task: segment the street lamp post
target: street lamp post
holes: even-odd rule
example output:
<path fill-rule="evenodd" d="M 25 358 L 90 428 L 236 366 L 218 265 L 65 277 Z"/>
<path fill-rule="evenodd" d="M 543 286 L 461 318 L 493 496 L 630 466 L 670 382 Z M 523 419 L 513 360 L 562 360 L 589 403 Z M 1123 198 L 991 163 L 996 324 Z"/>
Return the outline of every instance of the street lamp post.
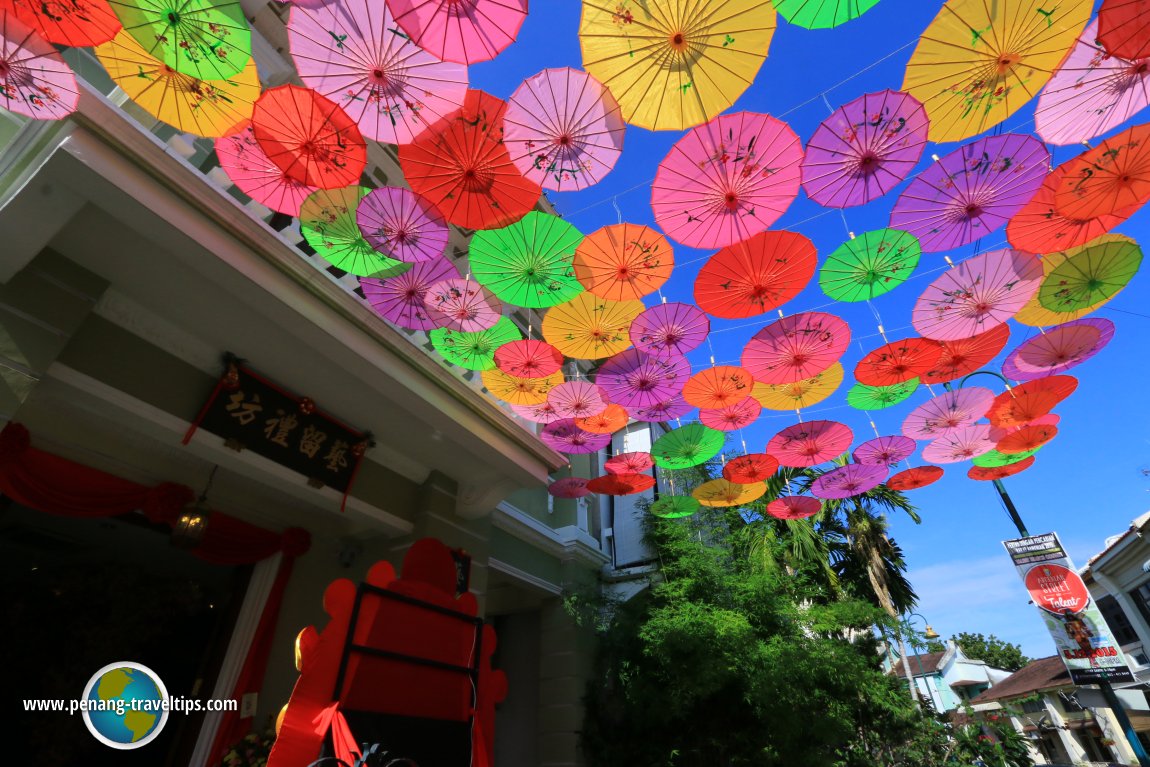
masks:
<path fill-rule="evenodd" d="M 914 627 L 911 623 L 911 618 L 918 618 L 923 621 L 925 628 L 923 635 L 926 640 L 936 639 L 940 636 L 928 623 L 924 616 L 914 612 L 904 614 L 907 616 L 907 623 Z M 922 664 L 921 655 L 916 649 L 916 660 L 919 670 L 920 675 L 926 679 L 924 668 Z M 923 682 L 926 686 L 928 696 L 930 696 L 932 707 L 934 703 L 933 694 L 931 691 L 929 681 Z M 916 644 L 912 642 L 912 648 Z"/>

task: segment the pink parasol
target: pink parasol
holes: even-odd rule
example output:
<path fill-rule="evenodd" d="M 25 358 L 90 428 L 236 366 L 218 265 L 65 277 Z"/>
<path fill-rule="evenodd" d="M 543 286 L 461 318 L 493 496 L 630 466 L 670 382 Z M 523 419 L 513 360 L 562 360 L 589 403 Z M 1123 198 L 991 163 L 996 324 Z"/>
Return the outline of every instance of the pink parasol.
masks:
<path fill-rule="evenodd" d="M 909 94 L 888 90 L 863 95 L 836 109 L 830 118 L 822 122 L 808 142 L 802 168 L 803 187 L 812 200 L 824 206 L 842 208 L 860 205 L 884 195 L 907 176 L 919 161 L 926 143 L 929 122 L 922 104 Z"/>
<path fill-rule="evenodd" d="M 632 414 L 635 420 L 646 422 L 663 422 L 683 417 L 694 408 L 683 399 L 682 394 L 677 394 L 665 400 L 648 406 L 635 409 Z"/>
<path fill-rule="evenodd" d="M 61 119 L 75 110 L 79 99 L 79 89 L 73 72 L 54 47 L 13 13 L 0 7 L 0 107 L 14 113 L 37 119 Z"/>
<path fill-rule="evenodd" d="M 813 466 L 836 457 L 849 448 L 853 438 L 853 433 L 846 425 L 824 419 L 791 425 L 778 432 L 767 444 L 767 452 L 776 458 L 782 466 L 797 468 Z"/>
<path fill-rule="evenodd" d="M 424 296 L 424 304 L 431 318 L 441 326 L 457 331 L 472 332 L 489 328 L 495 325 L 501 316 L 502 304 L 491 292 L 471 279 L 454 278 L 438 282 L 428 288 Z"/>
<path fill-rule="evenodd" d="M 694 128 L 675 144 L 660 165 L 652 187 L 652 205 L 657 222 L 666 234 L 685 245 L 700 248 L 713 248 L 733 244 L 765 230 L 780 217 L 798 193 L 803 152 L 801 142 L 787 124 L 768 115 L 746 112 L 723 114 L 704 125 Z"/>
<path fill-rule="evenodd" d="M 638 474 L 649 470 L 655 465 L 654 460 L 649 452 L 629 452 L 614 456 L 604 462 L 604 469 L 610 473 L 621 474 Z"/>
<path fill-rule="evenodd" d="M 558 420 L 544 426 L 540 436 L 541 440 L 547 445 L 556 451 L 567 454 L 583 454 L 596 452 L 610 444 L 612 438 L 610 434 L 597 434 L 583 430 L 575 423 L 575 419 L 566 418 Z"/>
<path fill-rule="evenodd" d="M 442 61 L 421 49 L 405 35 L 399 33 L 385 3 L 375 0 L 343 0 L 312 7 L 294 7 L 287 28 L 291 54 L 303 83 L 339 105 L 358 124 L 363 136 L 394 144 L 408 144 L 425 129 L 462 106 L 468 86 L 466 66 Z"/>
<path fill-rule="evenodd" d="M 790 520 L 807 518 L 815 515 L 821 510 L 822 504 L 818 499 L 807 496 L 784 496 L 776 499 L 767 504 L 766 510 L 769 515 L 779 519 Z"/>
<path fill-rule="evenodd" d="M 388 279 L 360 278 L 360 284 L 367 300 L 379 315 L 401 327 L 413 330 L 427 331 L 439 327 L 441 323 L 425 308 L 424 297 L 430 287 L 445 280 L 459 277 L 458 269 L 444 257 L 428 261 L 420 262 L 402 274 Z"/>
<path fill-rule="evenodd" d="M 970 459 L 994 449 L 996 443 L 991 434 L 991 426 L 987 424 L 977 424 L 961 428 L 946 434 L 933 441 L 923 449 L 923 459 L 936 464 L 956 463 Z"/>
<path fill-rule="evenodd" d="M 547 400 L 541 403 L 530 405 L 511 405 L 512 411 L 521 417 L 536 423 L 548 424 L 563 418 L 556 410 L 554 406 Z"/>
<path fill-rule="evenodd" d="M 318 188 L 306 185 L 289 176 L 278 166 L 269 159 L 256 140 L 249 120 L 238 132 L 215 140 L 214 147 L 220 165 L 231 180 L 243 193 L 272 210 L 299 218 L 302 202 Z"/>
<path fill-rule="evenodd" d="M 422 48 L 442 60 L 468 64 L 490 60 L 514 41 L 528 11 L 528 0 L 386 0 L 400 28 Z"/>
<path fill-rule="evenodd" d="M 701 409 L 699 415 L 700 422 L 711 428 L 722 431 L 732 431 L 745 428 L 757 420 L 762 410 L 762 405 L 752 397 L 748 397 L 737 403 L 718 409 Z"/>
<path fill-rule="evenodd" d="M 862 494 L 876 487 L 884 481 L 888 474 L 888 468 L 884 465 L 866 465 L 854 463 L 841 466 L 826 472 L 815 479 L 810 488 L 812 495 L 824 499 L 843 499 Z"/>
<path fill-rule="evenodd" d="M 372 190 L 360 200 L 356 214 L 357 224 L 366 241 L 376 250 L 398 261 L 412 263 L 430 260 L 444 255 L 450 234 L 447 225 L 436 209 L 424 199 L 408 189 L 397 187 L 383 187 Z"/>
<path fill-rule="evenodd" d="M 587 381 L 575 380 L 560 384 L 551 389 L 548 395 L 547 400 L 561 417 L 574 419 L 585 418 L 603 412 L 609 403 L 609 398 L 604 390 L 596 384 Z"/>
<path fill-rule="evenodd" d="M 854 461 L 859 464 L 880 466 L 887 467 L 892 466 L 908 458 L 915 450 L 917 446 L 914 440 L 905 436 L 895 435 L 893 436 L 881 436 L 867 441 L 856 447 L 852 454 Z"/>
<path fill-rule="evenodd" d="M 596 374 L 596 381 L 608 394 L 611 400 L 628 408 L 645 408 L 665 401 L 679 393 L 691 374 L 691 367 L 685 357 L 674 355 L 657 357 L 648 355 L 636 349 L 628 349 L 613 356 L 602 365 Z"/>
<path fill-rule="evenodd" d="M 892 211 L 890 226 L 918 236 L 923 252 L 946 251 L 986 236 L 1001 227 L 1026 204 L 1041 186 L 1049 169 L 1050 154 L 1043 144 L 1032 136 L 1017 134 L 1006 134 L 984 138 L 959 148 L 927 168 L 906 187 Z"/>
<path fill-rule="evenodd" d="M 903 422 L 902 431 L 905 436 L 919 440 L 932 440 L 968 426 L 983 417 L 993 402 L 995 395 L 991 390 L 981 387 L 967 387 L 944 393 L 935 397 L 919 406 L 909 414 Z"/>
<path fill-rule="evenodd" d="M 525 176 L 547 189 L 559 191 L 577 191 L 597 183 L 613 168 L 622 150 L 625 126 L 618 104 L 607 88 L 586 72 L 568 68 L 544 70 L 523 82 L 510 97 L 504 119 L 504 142 L 514 163 Z"/>
<path fill-rule="evenodd" d="M 694 305 L 677 302 L 671 302 L 657 305 L 644 311 L 633 320 L 630 327 L 630 338 L 636 349 L 655 356 L 683 354 L 699 346 L 708 337 L 710 322 L 706 314 Z"/>
<path fill-rule="evenodd" d="M 1008 355 L 1002 366 L 1004 376 L 1017 381 L 1027 381 L 1064 372 L 1090 359 L 1105 347 L 1113 337 L 1115 327 L 1112 321 L 1102 318 L 1086 318 L 1062 324 L 1027 340 Z"/>
<path fill-rule="evenodd" d="M 1040 259 L 1028 253 L 1007 249 L 993 251 L 972 257 L 945 272 L 926 289 L 916 304 L 912 316 L 912 325 L 923 337 L 942 341 L 969 338 L 1005 322 L 1029 301 L 1038 290 L 1044 275 Z"/>
<path fill-rule="evenodd" d="M 1095 18 L 1085 29 L 1054 75 L 1043 88 L 1035 110 L 1036 131 L 1048 144 L 1062 145 L 1080 143 L 1110 131 L 1150 104 L 1150 62 L 1129 60 L 1108 54 L 1097 41 L 1098 18 Z"/>
<path fill-rule="evenodd" d="M 758 382 L 769 384 L 787 384 L 810 378 L 827 369 L 842 356 L 850 342 L 851 333 L 849 325 L 837 316 L 820 312 L 805 312 L 780 319 L 757 332 L 747 344 L 742 355 L 742 364 Z"/>
<path fill-rule="evenodd" d="M 589 480 L 579 477 L 567 477 L 552 482 L 548 487 L 549 494 L 556 498 L 569 499 L 575 499 L 584 497 L 591 494 L 591 491 L 586 488 Z"/>
<path fill-rule="evenodd" d="M 495 351 L 495 361 L 498 368 L 511 376 L 523 378 L 533 378 L 546 377 L 560 370 L 565 358 L 558 349 L 541 340 L 526 339 L 508 343 L 501 346 Z"/>

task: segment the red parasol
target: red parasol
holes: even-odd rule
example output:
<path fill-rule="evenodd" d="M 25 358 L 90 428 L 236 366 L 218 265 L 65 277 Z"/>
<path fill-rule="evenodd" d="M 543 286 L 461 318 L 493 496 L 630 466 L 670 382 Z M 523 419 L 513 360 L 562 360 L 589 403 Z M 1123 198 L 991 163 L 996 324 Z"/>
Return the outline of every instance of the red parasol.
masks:
<path fill-rule="evenodd" d="M 1150 123 L 1133 127 L 1104 141 L 1096 147 L 1081 154 L 1061 166 L 1064 173 L 1054 196 L 1055 210 L 1059 215 L 1078 219 L 1105 216 L 1145 203 L 1150 196 Z"/>
<path fill-rule="evenodd" d="M 614 456 L 604 462 L 604 469 L 613 474 L 638 474 L 649 470 L 655 465 L 652 455 L 647 452 L 629 452 Z"/>
<path fill-rule="evenodd" d="M 1018 249 L 1035 253 L 1048 253 L 1082 245 L 1111 230 L 1139 209 L 1137 205 L 1103 216 L 1084 218 L 1068 218 L 1055 211 L 1055 195 L 1065 173 L 1066 163 L 1053 170 L 1046 178 L 1041 187 L 1024 207 L 1014 215 L 1007 227 L 1007 236 L 1012 246 Z"/>
<path fill-rule="evenodd" d="M 815 515 L 821 510 L 822 504 L 818 499 L 807 496 L 783 496 L 768 503 L 766 510 L 769 515 L 776 518 L 786 520 L 793 520 L 807 518 Z"/>
<path fill-rule="evenodd" d="M 999 439 L 995 448 L 1001 453 L 1008 455 L 1033 451 L 1045 445 L 1057 435 L 1058 431 L 1057 426 L 1032 422 L 1031 423 L 1018 427 Z"/>
<path fill-rule="evenodd" d="M 699 416 L 700 422 L 709 427 L 721 431 L 732 431 L 745 428 L 757 420 L 762 410 L 761 404 L 751 396 L 737 403 L 720 409 L 701 409 Z"/>
<path fill-rule="evenodd" d="M 923 337 L 941 341 L 968 338 L 1005 322 L 1027 303 L 1038 290 L 1043 278 L 1043 270 L 1040 260 L 1031 254 L 1014 250 L 997 250 L 975 256 L 946 271 L 927 288 L 917 302 L 912 314 L 912 324 Z"/>
<path fill-rule="evenodd" d="M 920 488 L 934 483 L 943 476 L 944 470 L 937 466 L 924 466 L 906 469 L 890 477 L 885 483 L 889 489 L 903 492 Z"/>
<path fill-rule="evenodd" d="M 1073 377 L 1065 375 L 1055 375 L 1027 382 L 1006 391 L 996 397 L 986 415 L 993 425 L 999 427 L 1018 426 L 1035 420 L 1050 413 L 1055 406 L 1075 391 L 1079 382 Z"/>
<path fill-rule="evenodd" d="M 881 466 L 886 467 L 892 466 L 904 460 L 914 452 L 917 446 L 914 440 L 905 436 L 895 435 L 893 436 L 881 436 L 867 441 L 857 446 L 851 455 L 857 464 Z"/>
<path fill-rule="evenodd" d="M 534 378 L 547 376 L 561 369 L 565 357 L 556 348 L 541 340 L 525 339 L 508 343 L 501 346 L 495 351 L 495 360 L 497 367 L 512 376 L 522 378 Z"/>
<path fill-rule="evenodd" d="M 550 484 L 548 488 L 548 493 L 554 497 L 565 499 L 575 499 L 584 497 L 592 493 L 587 488 L 588 480 L 580 477 L 567 477 L 555 481 Z"/>
<path fill-rule="evenodd" d="M 629 420 L 629 414 L 623 407 L 617 404 L 610 404 L 600 413 L 587 417 L 577 419 L 576 424 L 583 430 L 598 434 L 611 434 L 626 426 Z"/>
<path fill-rule="evenodd" d="M 795 297 L 809 283 L 817 265 L 817 254 L 814 244 L 803 235 L 787 231 L 767 231 L 719 250 L 700 270 L 695 281 L 694 294 L 696 302 L 701 309 L 716 317 L 735 319 L 754 316 L 775 308 Z"/>
<path fill-rule="evenodd" d="M 1099 41 L 1109 54 L 1127 59 L 1140 59 L 1150 57 L 1150 0 L 1103 0 L 1098 12 L 1098 33 Z"/>
<path fill-rule="evenodd" d="M 1010 334 L 1009 326 L 1002 324 L 982 333 L 970 337 L 939 342 L 941 355 L 937 363 L 921 376 L 922 381 L 929 384 L 949 382 L 963 377 L 985 366 L 999 354 L 1005 346 Z"/>
<path fill-rule="evenodd" d="M 923 458 L 928 461 L 941 464 L 965 461 L 994 449 L 995 445 L 990 424 L 976 424 L 954 430 L 934 440 L 923 449 Z"/>
<path fill-rule="evenodd" d="M 994 401 L 994 392 L 982 387 L 965 387 L 939 395 L 924 403 L 911 412 L 903 422 L 902 431 L 905 436 L 920 440 L 932 440 L 972 424 L 984 415 Z"/>
<path fill-rule="evenodd" d="M 95 46 L 111 41 L 122 28 L 121 22 L 106 0 L 71 0 L 52 2 L 48 0 L 0 0 L 0 11 L 7 10 L 23 23 L 30 27 L 48 42 L 75 47 L 86 47 Z"/>
<path fill-rule="evenodd" d="M 836 457 L 848 449 L 853 439 L 853 433 L 846 425 L 836 422 L 824 420 L 816 420 L 786 427 L 771 438 L 767 445 L 767 452 L 776 458 L 782 466 L 797 468 L 813 466 Z"/>
<path fill-rule="evenodd" d="M 548 394 L 548 401 L 562 417 L 580 419 L 592 416 L 604 411 L 609 403 L 609 398 L 602 388 L 592 382 L 575 380 L 566 382 L 554 387 Z"/>
<path fill-rule="evenodd" d="M 617 474 L 611 473 L 588 481 L 587 489 L 593 493 L 615 496 L 638 494 L 653 487 L 655 483 L 654 477 L 646 474 Z"/>
<path fill-rule="evenodd" d="M 1019 473 L 1031 467 L 1035 461 L 1035 456 L 1029 456 L 1023 460 L 1003 466 L 991 467 L 974 466 L 969 469 L 967 475 L 971 480 L 988 481 L 999 480 Z"/>
<path fill-rule="evenodd" d="M 732 459 L 725 464 L 722 470 L 723 477 L 731 482 L 741 484 L 749 484 L 766 480 L 775 474 L 779 466 L 779 461 L 767 453 L 752 453 Z"/>
<path fill-rule="evenodd" d="M 841 357 L 849 344 L 851 334 L 849 325 L 837 316 L 820 312 L 805 312 L 780 319 L 757 332 L 747 344 L 742 355 L 743 366 L 762 384 L 787 384 L 810 378 L 827 369 Z"/>
<path fill-rule="evenodd" d="M 254 104 L 251 123 L 255 138 L 267 157 L 289 177 L 302 184 L 320 189 L 337 189 L 358 183 L 366 167 L 366 143 L 357 125 L 339 105 L 310 89 L 292 85 L 283 85 L 264 91 Z"/>
<path fill-rule="evenodd" d="M 674 355 L 656 357 L 648 355 L 636 349 L 628 349 L 613 356 L 600 367 L 596 375 L 596 380 L 608 394 L 611 400 L 631 408 L 642 408 L 664 401 L 679 393 L 690 376 L 691 368 L 685 357 Z"/>
<path fill-rule="evenodd" d="M 1104 318 L 1087 318 L 1065 323 L 1029 339 L 1012 351 L 1003 364 L 1003 374 L 1014 380 L 1025 381 L 1064 372 L 1090 359 L 1109 343 L 1114 333 L 1114 323 Z"/>
<path fill-rule="evenodd" d="M 923 376 L 937 365 L 941 354 L 941 348 L 938 342 L 922 338 L 910 338 L 889 343 L 869 353 L 856 365 L 854 376 L 859 383 L 870 386 L 890 386 Z"/>
<path fill-rule="evenodd" d="M 734 366 L 717 366 L 697 372 L 684 385 L 682 393 L 684 400 L 691 405 L 703 409 L 720 409 L 740 402 L 750 397 L 754 383 L 751 374 L 743 368 Z"/>

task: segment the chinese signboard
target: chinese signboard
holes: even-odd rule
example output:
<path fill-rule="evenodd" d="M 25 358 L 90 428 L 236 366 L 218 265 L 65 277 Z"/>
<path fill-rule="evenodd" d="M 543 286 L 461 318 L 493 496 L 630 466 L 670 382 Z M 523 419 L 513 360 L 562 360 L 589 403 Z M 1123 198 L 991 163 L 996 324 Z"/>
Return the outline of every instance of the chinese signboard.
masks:
<path fill-rule="evenodd" d="M 1077 573 L 1055 533 L 1040 535 L 1003 542 L 1034 603 L 1038 607 L 1074 684 L 1090 684 L 1106 679 L 1118 683 L 1134 681 L 1125 658 L 1081 577 Z"/>
<path fill-rule="evenodd" d="M 302 474 L 316 487 L 328 486 L 347 494 L 353 481 L 364 452 L 371 445 L 370 436 L 348 427 L 319 410 L 310 399 L 293 395 L 229 359 L 226 371 L 183 442 L 188 441 L 198 426 L 225 439 L 227 445 L 237 450 L 248 449 Z"/>

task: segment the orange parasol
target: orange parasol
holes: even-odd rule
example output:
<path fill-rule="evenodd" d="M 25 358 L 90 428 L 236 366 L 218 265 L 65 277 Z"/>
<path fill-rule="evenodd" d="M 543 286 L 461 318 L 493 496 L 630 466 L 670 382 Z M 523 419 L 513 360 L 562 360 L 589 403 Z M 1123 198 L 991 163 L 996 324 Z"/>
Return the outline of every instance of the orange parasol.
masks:
<path fill-rule="evenodd" d="M 1050 413 L 1055 406 L 1075 391 L 1079 382 L 1073 377 L 1065 375 L 1056 375 L 1030 381 L 1008 390 L 997 396 L 986 415 L 993 426 L 1002 428 L 1023 425 Z"/>
<path fill-rule="evenodd" d="M 1150 124 L 1142 124 L 1114 136 L 1063 165 L 1064 173 L 1054 196 L 1055 212 L 1068 218 L 1083 219 L 1111 215 L 1128 208 L 1142 205 L 1150 196 Z"/>
<path fill-rule="evenodd" d="M 940 343 L 923 338 L 912 337 L 887 344 L 867 354 L 856 366 L 854 376 L 858 382 L 868 386 L 890 386 L 920 377 L 937 365 L 941 355 Z"/>
<path fill-rule="evenodd" d="M 931 369 L 922 374 L 921 379 L 925 384 L 943 383 L 955 380 L 982 368 L 997 356 L 1005 347 L 1010 335 L 1009 327 L 1005 324 L 993 327 L 989 330 L 967 338 L 939 342 L 941 356 Z"/>
<path fill-rule="evenodd" d="M 570 301 L 551 308 L 544 317 L 542 327 L 544 338 L 567 357 L 578 359 L 598 359 L 611 356 L 630 347 L 629 329 L 632 322 L 645 309 L 641 301 L 612 302 L 598 297 L 590 293 L 582 293 Z"/>
<path fill-rule="evenodd" d="M 1055 425 L 1031 422 L 1009 432 L 998 441 L 996 448 L 1000 453 L 1011 455 L 1035 450 L 1043 446 L 1053 439 L 1059 433 Z"/>
<path fill-rule="evenodd" d="M 576 420 L 576 425 L 585 431 L 598 434 L 610 434 L 622 428 L 628 423 L 629 415 L 625 408 L 617 404 L 609 404 L 604 410 L 597 414 Z"/>
<path fill-rule="evenodd" d="M 703 506 L 722 508 L 744 505 L 758 499 L 766 493 L 766 485 L 761 482 L 749 484 L 742 484 L 734 483 L 726 479 L 714 479 L 700 485 L 692 491 L 692 495 Z"/>
<path fill-rule="evenodd" d="M 666 238 L 654 230 L 642 225 L 623 223 L 603 227 L 585 238 L 574 252 L 574 270 L 576 278 L 591 294 L 614 301 L 635 300 L 656 290 L 670 277 L 674 263 L 672 248 Z"/>
<path fill-rule="evenodd" d="M 690 404 L 701 409 L 719 409 L 739 403 L 751 395 L 754 383 L 751 374 L 743 368 L 734 366 L 717 366 L 694 373 L 684 386 L 682 396 Z"/>
<path fill-rule="evenodd" d="M 754 316 L 775 308 L 795 297 L 810 281 L 817 265 L 816 249 L 812 242 L 803 235 L 787 231 L 765 231 L 720 250 L 700 270 L 696 279 L 694 293 L 697 305 L 708 313 L 717 317 L 735 319 Z"/>

